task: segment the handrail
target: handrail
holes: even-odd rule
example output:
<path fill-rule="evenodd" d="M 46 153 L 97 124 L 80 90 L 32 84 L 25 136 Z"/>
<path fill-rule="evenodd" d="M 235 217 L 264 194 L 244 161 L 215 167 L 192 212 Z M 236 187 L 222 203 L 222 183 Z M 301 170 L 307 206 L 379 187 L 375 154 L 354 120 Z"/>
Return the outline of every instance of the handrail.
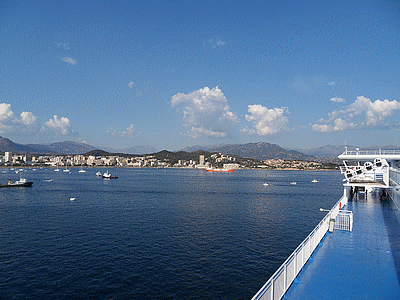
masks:
<path fill-rule="evenodd" d="M 378 149 L 380 150 L 348 150 L 344 151 L 341 155 L 382 155 L 398 155 L 400 154 L 400 150 L 382 150 Z"/>
<path fill-rule="evenodd" d="M 286 260 L 274 274 L 270 278 L 257 293 L 253 296 L 252 300 L 278 300 L 282 298 L 296 277 L 308 260 L 328 230 L 329 222 L 331 218 L 336 218 L 337 215 L 342 206 L 347 205 L 347 198 L 343 195 L 338 202 L 333 207 L 330 211 L 320 222 L 314 229 L 305 239 Z"/>

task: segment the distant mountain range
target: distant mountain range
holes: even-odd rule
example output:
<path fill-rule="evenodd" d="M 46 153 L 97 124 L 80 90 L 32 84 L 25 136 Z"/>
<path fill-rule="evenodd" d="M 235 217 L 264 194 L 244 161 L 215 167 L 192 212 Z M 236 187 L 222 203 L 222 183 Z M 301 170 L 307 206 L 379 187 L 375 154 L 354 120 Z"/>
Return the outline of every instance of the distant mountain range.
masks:
<path fill-rule="evenodd" d="M 134 147 L 119 149 L 105 147 L 102 149 L 108 152 L 115 153 L 137 154 L 138 155 L 153 153 L 154 153 L 158 151 L 156 148 L 149 146 L 134 146 Z"/>
<path fill-rule="evenodd" d="M 217 152 L 223 154 L 261 160 L 275 159 L 294 160 L 314 160 L 318 159 L 325 160 L 335 160 L 345 149 L 344 145 L 337 146 L 331 145 L 327 145 L 322 147 L 305 150 L 291 150 L 285 149 L 277 145 L 263 142 L 257 143 L 235 144 L 225 144 L 202 146 L 193 146 L 182 149 L 183 152 L 191 153 L 197 151 Z M 54 154 L 82 154 L 99 149 L 84 143 L 69 141 L 62 142 L 43 145 L 44 144 L 19 144 L 0 136 L 0 152 L 29 153 Z M 134 154 L 138 155 L 149 154 L 153 154 L 157 152 L 156 148 L 144 146 L 139 146 L 120 150 L 114 150 L 110 148 L 100 149 L 111 153 Z M 392 145 L 380 147 L 383 151 L 386 149 L 394 150 L 400 150 L 400 147 Z M 380 148 L 378 147 L 363 147 L 363 149 L 374 150 Z M 356 150 L 355 146 L 347 146 L 348 150 Z M 181 152 L 172 152 L 176 154 Z"/>
<path fill-rule="evenodd" d="M 192 152 L 196 150 L 203 150 L 211 152 L 217 152 L 229 155 L 236 155 L 245 158 L 249 158 L 261 160 L 274 159 L 297 160 L 312 160 L 316 158 L 311 155 L 305 154 L 295 150 L 288 150 L 281 147 L 277 145 L 264 142 L 260 142 L 258 143 L 234 144 L 215 145 L 213 146 L 199 146 L 187 147 L 183 149 L 183 151 Z"/>
<path fill-rule="evenodd" d="M 80 154 L 88 152 L 96 149 L 95 147 L 82 143 L 70 141 L 59 142 L 46 145 L 38 144 L 26 144 L 26 145 L 15 143 L 8 139 L 9 138 L 0 137 L 0 152 L 28 153 L 54 154 Z"/>

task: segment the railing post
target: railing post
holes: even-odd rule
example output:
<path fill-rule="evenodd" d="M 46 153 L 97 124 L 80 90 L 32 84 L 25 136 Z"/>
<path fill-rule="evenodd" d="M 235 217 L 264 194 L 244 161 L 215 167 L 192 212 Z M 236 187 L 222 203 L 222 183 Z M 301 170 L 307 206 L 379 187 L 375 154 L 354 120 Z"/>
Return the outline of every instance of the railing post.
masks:
<path fill-rule="evenodd" d="M 275 282 L 273 278 L 271 285 L 271 300 L 274 300 L 274 286 Z"/>
<path fill-rule="evenodd" d="M 287 264 L 285 264 L 284 271 L 284 292 L 285 290 L 284 294 L 286 293 L 287 289 L 287 282 L 286 284 L 287 278 Z"/>

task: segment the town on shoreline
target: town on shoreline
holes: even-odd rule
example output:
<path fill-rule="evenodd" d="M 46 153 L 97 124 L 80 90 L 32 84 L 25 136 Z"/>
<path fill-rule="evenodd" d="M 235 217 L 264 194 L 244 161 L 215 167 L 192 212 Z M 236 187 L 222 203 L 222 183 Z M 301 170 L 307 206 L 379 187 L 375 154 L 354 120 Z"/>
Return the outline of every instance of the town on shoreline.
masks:
<path fill-rule="evenodd" d="M 231 156 L 220 153 L 213 153 L 209 155 L 202 154 L 196 155 L 197 159 L 192 156 L 192 160 L 185 157 L 168 157 L 168 155 L 161 156 L 156 154 L 135 156 L 129 155 L 115 155 L 111 154 L 93 155 L 89 153 L 76 155 L 45 155 L 23 154 L 14 154 L 10 152 L 5 152 L 4 156 L 0 155 L 0 167 L 93 167 L 112 167 L 151 168 L 180 168 L 203 169 L 211 167 L 218 168 L 236 169 L 301 170 L 339 170 L 339 165 L 335 163 L 297 160 L 286 160 L 280 159 L 258 160 Z"/>

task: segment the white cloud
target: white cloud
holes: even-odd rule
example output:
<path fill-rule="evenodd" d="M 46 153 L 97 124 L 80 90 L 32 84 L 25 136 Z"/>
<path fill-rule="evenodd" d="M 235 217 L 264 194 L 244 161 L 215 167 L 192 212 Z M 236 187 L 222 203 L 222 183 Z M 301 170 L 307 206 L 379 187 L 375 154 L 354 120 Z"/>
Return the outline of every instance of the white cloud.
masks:
<path fill-rule="evenodd" d="M 12 110 L 11 109 L 11 104 L 1 103 L 0 104 L 0 122 L 5 122 L 14 118 L 14 114 Z"/>
<path fill-rule="evenodd" d="M 347 101 L 346 100 L 342 98 L 336 97 L 332 98 L 331 97 L 330 101 L 340 103 Z"/>
<path fill-rule="evenodd" d="M 33 113 L 29 112 L 22 112 L 19 118 L 15 115 L 11 108 L 11 104 L 4 103 L 0 103 L 0 133 L 4 134 L 29 132 L 36 128 L 36 117 Z"/>
<path fill-rule="evenodd" d="M 65 135 L 69 134 L 74 133 L 70 127 L 71 127 L 69 119 L 65 117 L 59 119 L 56 115 L 51 119 L 44 123 L 41 127 L 38 123 L 38 118 L 31 112 L 23 111 L 19 116 L 14 113 L 11 108 L 11 104 L 4 103 L 0 103 L 0 134 L 10 134 L 24 136 L 37 136 L 44 135 L 48 136 L 50 131 L 54 131 L 54 133 L 59 134 Z"/>
<path fill-rule="evenodd" d="M 237 116 L 231 111 L 226 98 L 218 86 L 212 89 L 205 87 L 189 94 L 178 93 L 172 97 L 171 102 L 172 107 L 178 107 L 178 111 L 183 114 L 183 126 L 190 128 L 187 133 L 190 137 L 195 138 L 202 136 L 214 137 L 218 138 L 227 137 L 234 124 L 237 122 Z"/>
<path fill-rule="evenodd" d="M 289 130 L 287 128 L 288 118 L 283 114 L 288 113 L 288 109 L 286 107 L 269 109 L 260 105 L 248 105 L 248 111 L 251 115 L 244 115 L 247 121 L 253 124 L 254 129 L 248 129 L 247 127 L 241 130 L 244 133 L 252 134 L 256 134 L 262 136 L 273 135 L 283 131 Z"/>
<path fill-rule="evenodd" d="M 315 125 L 311 125 L 313 126 L 311 127 L 313 131 L 323 133 L 327 132 L 331 132 L 332 130 L 332 126 L 324 124 L 313 124 Z"/>
<path fill-rule="evenodd" d="M 395 100 L 391 101 L 387 100 L 381 101 L 382 100 L 377 100 L 374 102 L 370 103 L 369 109 L 367 110 L 366 114 L 366 118 L 367 126 L 373 126 L 377 125 L 386 118 L 394 114 L 396 110 L 400 110 L 400 103 Z"/>
<path fill-rule="evenodd" d="M 193 138 L 197 138 L 202 136 L 206 136 L 216 138 L 225 138 L 227 135 L 227 133 L 222 131 L 220 132 L 207 129 L 201 126 L 202 127 L 192 127 L 189 131 L 189 136 L 191 136 Z"/>
<path fill-rule="evenodd" d="M 358 96 L 355 101 L 342 110 L 335 110 L 329 113 L 329 119 L 327 120 L 320 119 L 317 123 L 330 123 L 330 125 L 326 125 L 316 124 L 312 125 L 312 130 L 319 132 L 344 131 L 344 130 L 355 129 L 372 128 L 382 126 L 389 127 L 398 126 L 398 124 L 389 124 L 391 123 L 384 124 L 385 120 L 400 110 L 400 103 L 395 100 L 390 101 L 386 100 L 382 101 L 377 99 L 374 103 L 369 99 L 363 96 Z"/>
<path fill-rule="evenodd" d="M 63 135 L 67 135 L 71 132 L 70 127 L 70 122 L 68 118 L 64 117 L 63 117 L 60 119 L 58 119 L 57 115 L 54 115 L 53 119 L 49 119 L 49 121 L 45 122 L 44 125 L 55 132 Z"/>
<path fill-rule="evenodd" d="M 21 115 L 21 121 L 24 125 L 29 126 L 34 125 L 36 123 L 37 117 L 31 112 L 22 112 Z"/>
<path fill-rule="evenodd" d="M 129 124 L 131 125 L 124 130 L 120 132 L 113 130 L 113 128 L 111 127 L 108 128 L 107 133 L 111 134 L 112 135 L 118 135 L 122 137 L 126 137 L 133 138 L 135 133 L 136 133 L 136 129 L 135 129 L 133 124 Z"/>
<path fill-rule="evenodd" d="M 62 49 L 67 50 L 71 49 L 69 47 L 69 43 L 61 42 L 57 42 L 56 44 L 58 48 L 64 48 Z"/>
<path fill-rule="evenodd" d="M 75 65 L 77 64 L 77 60 L 70 57 L 60 57 L 61 60 L 69 64 L 74 66 Z"/>
<path fill-rule="evenodd" d="M 216 40 L 216 41 L 212 39 L 209 40 L 209 46 L 210 44 L 211 48 L 224 47 L 226 44 L 226 42 L 225 42 L 220 39 Z"/>
<path fill-rule="evenodd" d="M 132 89 L 134 87 L 135 83 L 136 82 L 129 82 L 128 85 L 129 88 Z"/>

